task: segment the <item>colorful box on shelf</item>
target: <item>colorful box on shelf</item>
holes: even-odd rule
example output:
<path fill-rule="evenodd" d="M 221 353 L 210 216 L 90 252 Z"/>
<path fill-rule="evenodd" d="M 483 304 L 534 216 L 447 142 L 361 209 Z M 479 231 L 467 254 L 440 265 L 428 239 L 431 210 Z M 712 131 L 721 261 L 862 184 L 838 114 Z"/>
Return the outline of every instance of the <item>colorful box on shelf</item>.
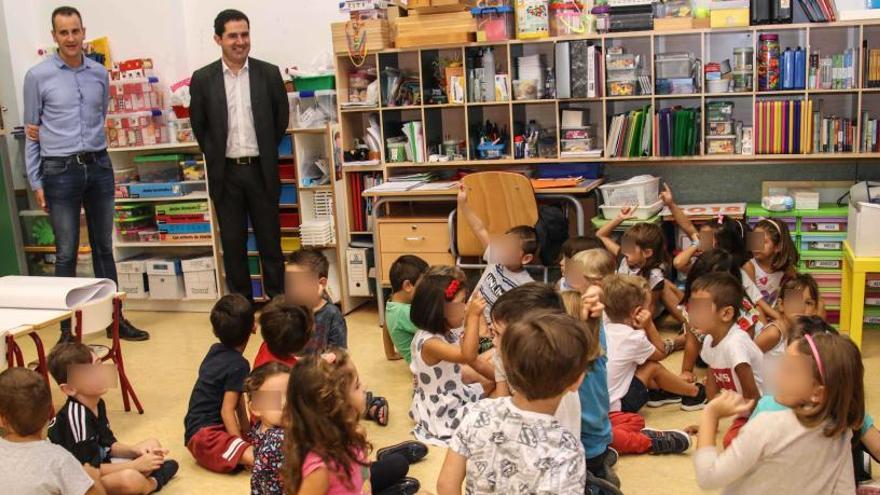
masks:
<path fill-rule="evenodd" d="M 838 273 L 815 273 L 811 276 L 815 279 L 820 290 L 827 289 L 840 289 L 842 285 L 842 274 Z"/>
<path fill-rule="evenodd" d="M 204 242 L 212 240 L 212 233 L 186 233 L 176 234 L 160 232 L 160 238 L 161 242 L 173 243 L 178 242 L 184 243 L 191 242 Z"/>
<path fill-rule="evenodd" d="M 181 261 L 177 259 L 151 258 L 145 262 L 149 282 L 151 299 L 172 299 L 176 300 L 183 299 L 186 293 L 181 268 Z"/>
<path fill-rule="evenodd" d="M 282 180 L 295 180 L 296 176 L 296 168 L 294 164 L 279 164 L 279 178 Z"/>
<path fill-rule="evenodd" d="M 401 17 L 393 20 L 391 26 L 394 43 L 397 48 L 402 48 L 449 44 L 460 44 L 475 41 L 477 28 L 476 21 L 468 11 L 450 13 Z"/>
<path fill-rule="evenodd" d="M 839 309 L 841 304 L 841 292 L 838 288 L 834 290 L 820 290 L 820 296 L 824 302 L 826 309 Z M 866 302 L 867 305 L 867 299 Z"/>
<path fill-rule="evenodd" d="M 799 268 L 806 271 L 840 271 L 843 266 L 843 253 L 830 251 L 800 251 L 800 257 Z"/>
<path fill-rule="evenodd" d="M 300 215 L 297 213 L 282 213 L 279 215 L 280 219 L 280 224 L 282 228 L 297 228 L 300 224 Z"/>
<path fill-rule="evenodd" d="M 847 233 L 847 218 L 845 215 L 838 217 L 831 216 L 827 217 L 802 217 L 800 224 L 801 226 L 800 231 L 803 233 Z"/>
<path fill-rule="evenodd" d="M 247 238 L 247 250 L 253 252 L 258 251 L 258 248 L 256 238 L 254 234 L 252 233 L 248 233 Z"/>
<path fill-rule="evenodd" d="M 802 233 L 800 237 L 800 251 L 829 251 L 838 252 L 843 250 L 843 243 L 846 239 L 846 234 L 830 234 Z"/>
<path fill-rule="evenodd" d="M 280 204 L 285 205 L 293 205 L 297 203 L 297 193 L 295 185 L 289 184 L 282 184 L 281 188 L 280 199 Z"/>
<path fill-rule="evenodd" d="M 128 220 L 136 217 L 149 216 L 155 216 L 155 211 L 154 206 L 150 204 L 140 203 L 126 203 L 124 204 L 116 204 L 114 207 L 114 219 L 118 221 Z"/>
<path fill-rule="evenodd" d="M 161 155 L 142 155 L 135 157 L 134 162 L 137 168 L 139 181 L 143 183 L 154 183 L 177 182 L 182 180 L 182 171 L 181 162 L 188 160 L 192 156 L 181 154 L 163 154 Z"/>
<path fill-rule="evenodd" d="M 116 184 L 115 198 L 147 198 L 178 197 L 197 192 L 202 192 L 206 191 L 206 184 L 203 182 L 194 182 L 182 181 L 184 182 L 164 183 L 142 183 Z"/>
<path fill-rule="evenodd" d="M 262 273 L 261 268 L 260 258 L 257 256 L 248 256 L 248 266 L 250 275 L 259 275 Z"/>
<path fill-rule="evenodd" d="M 301 247 L 301 241 L 299 237 L 291 236 L 281 236 L 281 242 L 282 250 L 285 252 L 290 252 L 299 250 Z"/>
<path fill-rule="evenodd" d="M 880 289 L 880 274 L 866 274 L 866 287 L 870 289 Z"/>
<path fill-rule="evenodd" d="M 516 34 L 515 30 L 514 11 L 512 7 L 508 5 L 500 5 L 502 6 L 480 7 L 475 7 L 471 9 L 471 13 L 477 21 L 477 31 L 476 35 L 477 41 L 482 42 L 488 41 L 490 42 L 511 40 L 515 38 Z"/>
<path fill-rule="evenodd" d="M 294 77 L 294 83 L 297 91 L 300 92 L 308 91 L 329 90 L 335 89 L 335 75 L 329 74 L 328 75 L 306 76 L 302 76 Z"/>
<path fill-rule="evenodd" d="M 162 92 L 158 85 L 159 80 L 155 77 L 145 77 L 143 78 L 114 80 L 110 82 L 108 113 L 120 113 L 147 110 L 163 107 Z"/>
<path fill-rule="evenodd" d="M 186 298 L 191 299 L 207 299 L 212 300 L 217 298 L 217 288 L 214 256 L 209 255 L 203 255 L 181 260 L 181 269 L 183 273 L 184 283 Z"/>
<path fill-rule="evenodd" d="M 259 299 L 264 297 L 264 291 L 262 281 L 261 279 L 251 279 L 252 289 L 252 298 Z"/>
<path fill-rule="evenodd" d="M 288 134 L 285 134 L 280 143 L 278 147 L 278 153 L 280 157 L 289 156 L 293 154 L 292 140 L 292 136 Z"/>
<path fill-rule="evenodd" d="M 160 233 L 169 234 L 196 234 L 211 233 L 211 226 L 209 222 L 187 223 L 173 223 L 159 222 L 158 227 Z"/>
<path fill-rule="evenodd" d="M 110 148 L 144 146 L 170 142 L 169 130 L 165 124 L 162 112 L 156 109 L 144 111 L 116 114 L 108 114 L 105 123 L 108 144 Z"/>
<path fill-rule="evenodd" d="M 167 216 L 192 214 L 207 213 L 208 211 L 208 205 L 207 201 L 194 201 L 190 202 L 180 202 L 164 204 L 158 204 L 155 206 L 156 214 Z"/>
<path fill-rule="evenodd" d="M 746 8 L 722 9 L 713 9 L 710 13 L 710 27 L 715 28 L 719 28 L 742 27 L 749 26 L 750 22 L 750 11 L 747 6 Z"/>

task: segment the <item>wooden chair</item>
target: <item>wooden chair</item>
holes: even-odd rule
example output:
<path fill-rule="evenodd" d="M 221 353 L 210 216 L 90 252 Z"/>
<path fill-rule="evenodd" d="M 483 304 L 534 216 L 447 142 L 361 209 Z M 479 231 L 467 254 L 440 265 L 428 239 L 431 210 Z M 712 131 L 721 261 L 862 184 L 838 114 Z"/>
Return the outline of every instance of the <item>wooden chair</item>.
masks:
<path fill-rule="evenodd" d="M 468 194 L 468 205 L 477 216 L 482 219 L 490 235 L 501 235 L 513 227 L 520 225 L 535 226 L 539 218 L 537 202 L 530 179 L 521 174 L 508 172 L 490 171 L 467 175 L 461 181 Z M 454 209 L 449 218 L 451 244 L 450 248 L 458 266 L 468 269 L 482 269 L 488 265 L 482 260 L 485 249 L 465 218 L 457 215 Z M 525 268 L 532 270 L 542 270 L 545 283 L 549 279 L 547 266 L 532 264 Z M 479 262 L 463 262 L 462 258 L 476 258 Z"/>

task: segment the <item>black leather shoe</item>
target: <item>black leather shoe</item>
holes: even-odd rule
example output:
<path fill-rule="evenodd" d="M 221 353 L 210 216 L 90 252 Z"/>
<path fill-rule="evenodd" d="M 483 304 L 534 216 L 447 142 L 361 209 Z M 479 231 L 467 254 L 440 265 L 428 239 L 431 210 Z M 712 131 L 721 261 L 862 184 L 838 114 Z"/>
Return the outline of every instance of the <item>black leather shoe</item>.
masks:
<path fill-rule="evenodd" d="M 119 337 L 124 340 L 131 341 L 147 341 L 150 337 L 148 332 L 139 329 L 132 324 L 127 319 L 123 318 L 119 324 Z M 112 338 L 112 327 L 107 327 L 106 334 L 108 338 Z"/>
<path fill-rule="evenodd" d="M 56 346 L 63 344 L 76 342 L 73 335 L 69 326 L 66 327 L 62 326 L 59 338 L 55 345 Z"/>
<path fill-rule="evenodd" d="M 378 495 L 414 495 L 419 492 L 421 486 L 419 481 L 413 478 L 405 477 L 399 481 L 378 493 Z"/>
<path fill-rule="evenodd" d="M 381 459 L 388 455 L 397 454 L 401 455 L 411 464 L 418 462 L 428 454 L 428 447 L 423 443 L 416 441 L 405 441 L 394 445 L 377 450 L 377 459 Z"/>

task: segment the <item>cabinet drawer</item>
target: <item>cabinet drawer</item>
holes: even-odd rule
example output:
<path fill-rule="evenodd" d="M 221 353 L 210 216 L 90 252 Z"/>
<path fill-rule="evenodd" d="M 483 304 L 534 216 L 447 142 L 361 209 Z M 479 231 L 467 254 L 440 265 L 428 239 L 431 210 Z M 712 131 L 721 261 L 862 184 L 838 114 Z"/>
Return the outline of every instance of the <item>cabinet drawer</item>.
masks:
<path fill-rule="evenodd" d="M 381 265 L 378 267 L 381 274 L 383 284 L 389 284 L 389 270 L 396 259 L 405 254 L 414 254 L 425 260 L 430 265 L 454 265 L 454 257 L 449 253 L 429 253 L 397 252 L 383 252 L 381 254 Z"/>
<path fill-rule="evenodd" d="M 425 253 L 448 253 L 450 240 L 446 220 L 433 222 L 416 221 L 410 222 L 380 222 L 378 227 L 381 252 L 412 253 L 418 254 Z"/>

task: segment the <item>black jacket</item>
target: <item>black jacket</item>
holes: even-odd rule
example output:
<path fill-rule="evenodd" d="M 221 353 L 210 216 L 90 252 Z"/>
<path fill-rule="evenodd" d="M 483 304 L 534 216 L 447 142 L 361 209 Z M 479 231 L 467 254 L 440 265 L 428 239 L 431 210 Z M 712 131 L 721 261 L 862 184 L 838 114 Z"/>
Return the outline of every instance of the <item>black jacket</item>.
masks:
<path fill-rule="evenodd" d="M 218 60 L 192 73 L 190 88 L 191 98 L 190 114 L 193 131 L 205 157 L 211 198 L 216 202 L 222 198 L 228 125 L 227 105 L 222 62 Z M 248 65 L 251 99 L 255 130 L 261 159 L 261 169 L 267 193 L 277 201 L 280 195 L 280 182 L 278 172 L 278 146 L 286 132 L 289 118 L 289 103 L 278 66 L 249 57 Z"/>

